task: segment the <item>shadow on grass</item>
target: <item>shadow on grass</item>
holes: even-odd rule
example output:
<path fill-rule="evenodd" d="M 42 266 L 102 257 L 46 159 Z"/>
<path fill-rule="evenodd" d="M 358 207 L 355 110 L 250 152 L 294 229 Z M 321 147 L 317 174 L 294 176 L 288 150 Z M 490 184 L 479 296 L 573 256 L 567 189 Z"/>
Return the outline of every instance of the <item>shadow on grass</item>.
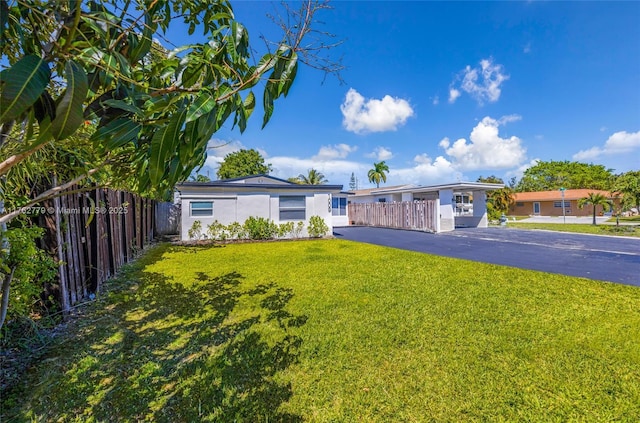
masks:
<path fill-rule="evenodd" d="M 275 421 L 298 422 L 301 417 L 279 410 L 292 394 L 291 385 L 280 378 L 279 374 L 297 360 L 302 339 L 295 335 L 295 329 L 305 324 L 307 317 L 293 315 L 285 309 L 294 294 L 290 289 L 279 287 L 274 283 L 242 289 L 242 274 L 235 272 L 214 276 L 199 272 L 192 284 L 177 283 L 158 273 L 139 273 L 140 283 L 110 296 L 108 303 L 96 309 L 67 341 L 56 348 L 26 379 L 25 383 L 8 393 L 2 408 L 10 420 L 67 420 L 92 418 L 98 421 Z"/>

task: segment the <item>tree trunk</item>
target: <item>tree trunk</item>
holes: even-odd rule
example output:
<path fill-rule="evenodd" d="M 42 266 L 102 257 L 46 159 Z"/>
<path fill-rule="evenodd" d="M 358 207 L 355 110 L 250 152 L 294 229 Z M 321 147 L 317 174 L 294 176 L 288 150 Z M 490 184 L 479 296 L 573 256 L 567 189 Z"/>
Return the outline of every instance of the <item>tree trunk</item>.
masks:
<path fill-rule="evenodd" d="M 0 307 L 0 329 L 3 325 L 7 314 L 9 300 L 10 286 L 15 270 L 15 266 L 9 275 L 6 275 L 3 281 L 2 290 L 2 301 Z"/>
<path fill-rule="evenodd" d="M 596 209 L 597 207 L 594 203 L 593 208 L 593 225 L 596 225 L 597 224 L 596 219 Z"/>

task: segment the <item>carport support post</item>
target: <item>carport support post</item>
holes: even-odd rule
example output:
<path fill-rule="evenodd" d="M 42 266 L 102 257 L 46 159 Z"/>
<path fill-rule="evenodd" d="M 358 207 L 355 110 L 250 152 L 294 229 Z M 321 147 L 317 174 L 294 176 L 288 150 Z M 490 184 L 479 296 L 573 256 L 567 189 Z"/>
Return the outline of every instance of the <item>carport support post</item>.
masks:
<path fill-rule="evenodd" d="M 473 214 L 476 227 L 483 228 L 488 227 L 488 223 L 486 205 L 486 191 L 482 190 L 480 191 L 473 191 Z"/>
<path fill-rule="evenodd" d="M 453 231 L 455 227 L 455 220 L 453 207 L 455 203 L 452 189 L 441 189 L 438 193 L 439 198 L 438 201 L 439 210 L 438 217 L 439 224 L 438 225 L 438 232 L 444 232 Z"/>

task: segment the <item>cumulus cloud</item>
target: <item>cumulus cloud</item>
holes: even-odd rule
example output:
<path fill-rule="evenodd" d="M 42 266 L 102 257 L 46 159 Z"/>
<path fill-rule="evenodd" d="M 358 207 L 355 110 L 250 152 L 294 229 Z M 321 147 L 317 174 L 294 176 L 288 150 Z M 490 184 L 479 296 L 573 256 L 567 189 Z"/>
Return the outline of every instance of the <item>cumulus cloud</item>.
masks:
<path fill-rule="evenodd" d="M 366 154 L 365 157 L 369 158 L 373 158 L 379 161 L 385 161 L 390 159 L 394 156 L 390 149 L 385 148 L 387 147 L 383 147 L 379 146 L 381 147 L 376 147 L 373 152 Z"/>
<path fill-rule="evenodd" d="M 410 183 L 424 185 L 430 185 L 458 180 L 462 179 L 462 174 L 456 169 L 452 163 L 442 156 L 432 159 L 426 152 L 415 156 L 411 166 L 403 168 L 391 168 L 389 174 L 389 179 L 391 179 L 399 184 L 406 184 Z"/>
<path fill-rule="evenodd" d="M 343 115 L 343 125 L 345 129 L 351 132 L 358 133 L 394 131 L 400 126 L 404 125 L 409 117 L 414 116 L 414 111 L 407 100 L 396 98 L 386 95 L 381 99 L 366 99 L 359 93 L 355 89 L 351 88 L 347 93 L 344 101 L 340 107 Z"/>
<path fill-rule="evenodd" d="M 325 161 L 339 159 L 343 159 L 347 157 L 351 153 L 357 151 L 357 146 L 351 146 L 343 143 L 335 145 L 331 146 L 322 146 L 316 155 L 312 157 L 313 160 L 320 161 Z"/>
<path fill-rule="evenodd" d="M 479 66 L 474 67 L 468 66 L 458 74 L 454 80 L 450 85 L 450 90 L 449 102 L 452 103 L 461 95 L 461 90 L 467 93 L 472 97 L 481 105 L 487 102 L 496 102 L 499 98 L 501 94 L 501 86 L 503 82 L 509 79 L 509 75 L 506 74 L 502 65 L 493 63 L 493 58 L 480 60 Z"/>
<path fill-rule="evenodd" d="M 432 102 L 433 105 L 438 105 L 439 103 L 439 96 L 435 95 L 437 96 L 433 97 Z"/>
<path fill-rule="evenodd" d="M 450 87 L 449 92 L 449 103 L 453 103 L 461 96 L 461 92 L 457 89 L 453 88 Z"/>
<path fill-rule="evenodd" d="M 603 147 L 595 146 L 589 149 L 580 151 L 573 155 L 573 159 L 579 161 L 589 161 L 605 155 L 616 155 L 629 153 L 635 150 L 640 150 L 640 131 L 633 133 L 629 133 L 625 131 L 619 131 L 610 136 L 606 141 Z"/>
<path fill-rule="evenodd" d="M 468 142 L 464 137 L 452 143 L 448 138 L 441 139 L 439 146 L 445 150 L 446 154 L 453 159 L 453 165 L 459 170 L 477 170 L 506 169 L 520 165 L 526 156 L 526 149 L 522 144 L 522 140 L 515 136 L 504 138 L 499 137 L 499 126 L 512 121 L 520 119 L 517 115 L 511 115 L 496 120 L 487 116 L 472 129 Z"/>

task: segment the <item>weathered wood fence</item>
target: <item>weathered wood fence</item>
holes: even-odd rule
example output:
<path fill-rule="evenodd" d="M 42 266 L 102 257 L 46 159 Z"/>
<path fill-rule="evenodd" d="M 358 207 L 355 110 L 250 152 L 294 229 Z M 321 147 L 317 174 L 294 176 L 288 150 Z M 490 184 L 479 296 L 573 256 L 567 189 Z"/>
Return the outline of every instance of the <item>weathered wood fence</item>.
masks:
<path fill-rule="evenodd" d="M 179 233 L 179 226 L 181 215 L 180 216 L 181 211 L 180 206 L 176 204 L 168 202 L 157 202 L 155 205 L 155 232 L 156 236 L 163 235 L 173 235 Z"/>
<path fill-rule="evenodd" d="M 384 203 L 352 203 L 348 205 L 348 213 L 350 224 L 357 225 L 383 227 L 426 231 L 433 232 L 437 232 L 437 225 L 436 202 L 432 200 L 425 201 Z"/>
<path fill-rule="evenodd" d="M 100 292 L 103 282 L 116 273 L 122 265 L 134 258 L 154 237 L 154 209 L 155 201 L 126 192 L 100 188 L 88 192 L 67 194 L 46 202 L 46 212 L 43 216 L 46 232 L 44 241 L 47 250 L 58 259 L 59 267 L 58 284 L 50 290 L 58 299 L 63 312 L 91 294 Z"/>

